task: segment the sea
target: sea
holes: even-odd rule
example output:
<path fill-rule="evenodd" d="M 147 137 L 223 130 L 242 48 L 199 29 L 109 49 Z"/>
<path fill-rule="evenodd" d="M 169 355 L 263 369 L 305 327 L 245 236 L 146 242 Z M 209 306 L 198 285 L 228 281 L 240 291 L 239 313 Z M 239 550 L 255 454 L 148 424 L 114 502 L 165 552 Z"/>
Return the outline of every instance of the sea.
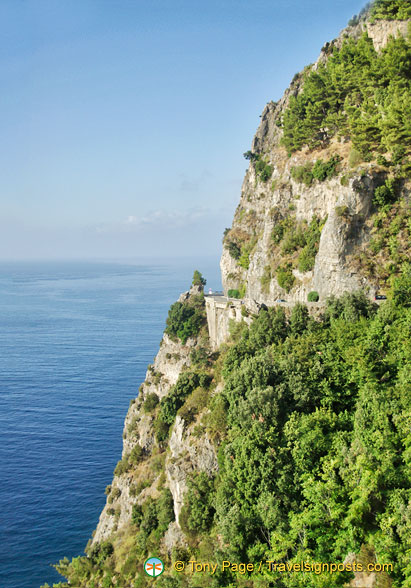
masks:
<path fill-rule="evenodd" d="M 217 258 L 201 260 L 186 259 L 163 262 L 157 260 L 97 261 L 0 262 L 0 588 L 38 588 L 47 581 L 50 585 L 63 580 L 51 566 L 65 556 L 69 558 L 83 554 L 85 546 L 96 526 L 105 501 L 104 488 L 111 483 L 114 467 L 121 456 L 123 423 L 131 399 L 136 397 L 147 367 L 157 353 L 169 307 L 190 284 L 194 269 L 199 269 L 208 280 L 207 288 L 221 289 Z"/>

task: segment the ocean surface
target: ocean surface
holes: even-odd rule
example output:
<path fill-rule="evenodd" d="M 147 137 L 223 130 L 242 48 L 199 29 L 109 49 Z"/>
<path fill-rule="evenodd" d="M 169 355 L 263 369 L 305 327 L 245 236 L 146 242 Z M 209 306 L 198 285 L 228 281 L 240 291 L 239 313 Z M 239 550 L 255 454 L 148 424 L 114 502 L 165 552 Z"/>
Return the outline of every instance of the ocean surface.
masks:
<path fill-rule="evenodd" d="M 0 263 L 0 588 L 37 588 L 45 582 L 51 583 L 63 580 L 50 565 L 62 558 L 80 555 L 97 524 L 100 512 L 105 502 L 104 489 L 111 481 L 114 467 L 121 456 L 123 422 L 131 399 L 136 396 L 147 367 L 157 352 L 169 306 L 189 286 L 194 268 L 202 271 L 213 289 L 220 289 L 218 260 L 206 260 L 199 264 L 187 260 L 173 263 L 31 262 Z"/>

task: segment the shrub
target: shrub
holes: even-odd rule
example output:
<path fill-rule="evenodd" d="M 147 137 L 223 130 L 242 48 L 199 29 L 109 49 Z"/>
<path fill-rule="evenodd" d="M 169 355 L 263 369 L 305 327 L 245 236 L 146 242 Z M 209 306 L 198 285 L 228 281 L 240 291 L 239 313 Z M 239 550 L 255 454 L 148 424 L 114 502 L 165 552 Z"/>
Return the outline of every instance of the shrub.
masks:
<path fill-rule="evenodd" d="M 154 429 L 157 442 L 161 445 L 163 443 L 167 440 L 169 432 L 169 426 L 163 419 L 160 414 L 158 418 L 155 420 L 154 425 Z"/>
<path fill-rule="evenodd" d="M 208 385 L 209 377 L 207 374 L 201 374 L 194 372 L 182 372 L 179 377 L 176 384 L 172 387 L 168 395 L 163 398 L 160 405 L 160 420 L 170 426 L 174 422 L 177 412 L 184 403 L 188 395 L 199 385 L 205 386 Z"/>
<path fill-rule="evenodd" d="M 392 161 L 395 165 L 400 164 L 401 164 L 406 154 L 406 150 L 404 146 L 402 145 L 397 145 L 393 148 L 392 155 Z"/>
<path fill-rule="evenodd" d="M 311 186 L 313 180 L 324 181 L 334 176 L 337 172 L 337 168 L 341 159 L 337 154 L 326 161 L 319 159 L 312 165 L 310 162 L 303 166 L 296 166 L 291 168 L 291 177 L 296 181 L 303 183 L 308 186 Z"/>
<path fill-rule="evenodd" d="M 237 260 L 238 260 L 241 254 L 241 250 L 239 246 L 234 242 L 233 241 L 229 241 L 227 245 L 228 250 L 231 257 Z"/>
<path fill-rule="evenodd" d="M 262 159 L 260 159 L 256 162 L 255 166 L 256 172 L 261 181 L 266 182 L 272 175 L 273 171 L 273 167 L 267 163 Z"/>
<path fill-rule="evenodd" d="M 315 216 L 311 221 L 305 233 L 305 240 L 306 244 L 299 255 L 298 262 L 298 269 L 302 272 L 310 271 L 314 268 L 316 255 L 318 251 L 322 222 Z"/>
<path fill-rule="evenodd" d="M 382 186 L 377 187 L 374 192 L 373 203 L 380 207 L 390 204 L 395 200 L 396 196 L 396 185 L 394 179 L 388 178 Z"/>
<path fill-rule="evenodd" d="M 255 161 L 258 160 L 259 156 L 259 154 L 251 152 L 250 149 L 243 154 L 244 158 L 251 161 Z"/>
<path fill-rule="evenodd" d="M 142 481 L 141 481 L 137 484 L 132 484 L 129 489 L 130 496 L 135 497 L 139 495 L 142 491 L 143 490 L 151 485 L 152 481 L 146 479 Z"/>
<path fill-rule="evenodd" d="M 157 512 L 158 528 L 161 534 L 165 531 L 170 523 L 175 519 L 174 513 L 173 500 L 172 494 L 168 488 L 164 488 L 156 504 L 157 508 Z"/>
<path fill-rule="evenodd" d="M 380 165 L 386 167 L 390 164 L 389 163 L 385 157 L 383 155 L 379 154 L 377 157 L 376 161 L 378 165 Z"/>
<path fill-rule="evenodd" d="M 129 470 L 129 463 L 127 457 L 125 457 L 117 463 L 117 464 L 114 471 L 114 475 L 119 476 L 117 475 L 121 475 Z"/>
<path fill-rule="evenodd" d="M 105 561 L 109 556 L 113 554 L 114 550 L 112 543 L 108 541 L 103 541 L 102 543 L 98 543 L 93 545 L 93 547 L 89 553 L 89 557 L 94 565 L 99 564 Z"/>
<path fill-rule="evenodd" d="M 293 226 L 284 233 L 282 244 L 282 253 L 291 253 L 296 250 L 302 247 L 306 244 L 306 240 L 304 231 L 302 226 Z"/>
<path fill-rule="evenodd" d="M 273 229 L 271 233 L 271 238 L 276 244 L 280 243 L 283 237 L 284 233 L 284 226 L 282 222 L 280 222 L 275 225 L 274 225 Z"/>
<path fill-rule="evenodd" d="M 193 275 L 192 284 L 194 286 L 205 286 L 206 284 L 206 280 L 198 270 L 195 270 Z"/>
<path fill-rule="evenodd" d="M 307 300 L 310 302 L 317 302 L 319 299 L 319 295 L 317 291 L 310 291 L 308 294 Z"/>
<path fill-rule="evenodd" d="M 268 292 L 269 290 L 269 286 L 272 278 L 271 275 L 271 269 L 270 265 L 266 265 L 264 269 L 264 272 L 261 277 L 260 280 L 263 292 Z"/>
<path fill-rule="evenodd" d="M 240 293 L 238 289 L 229 289 L 227 293 L 227 296 L 230 298 L 234 298 L 239 299 L 240 297 Z"/>
<path fill-rule="evenodd" d="M 149 393 L 145 399 L 143 405 L 144 412 L 148 413 L 153 411 L 155 409 L 159 402 L 159 397 L 154 393 Z"/>
<path fill-rule="evenodd" d="M 176 302 L 170 308 L 167 319 L 165 332 L 174 338 L 178 337 L 184 345 L 189 337 L 197 335 L 201 328 L 205 320 L 204 309 L 194 304 L 178 302 Z"/>
<path fill-rule="evenodd" d="M 276 273 L 277 281 L 280 287 L 283 288 L 288 292 L 290 291 L 295 281 L 295 278 L 292 271 L 292 264 L 288 263 L 284 265 L 277 268 Z"/>
<path fill-rule="evenodd" d="M 302 250 L 299 256 L 298 261 L 298 268 L 300 272 L 304 273 L 310 271 L 314 268 L 315 263 L 316 249 L 314 251 L 310 246 L 306 245 Z"/>
<path fill-rule="evenodd" d="M 334 155 L 329 160 L 324 162 L 320 158 L 316 161 L 312 169 L 312 173 L 313 177 L 319 181 L 324 181 L 331 178 L 336 174 L 338 165 L 341 159 L 338 155 Z"/>
<path fill-rule="evenodd" d="M 248 269 L 249 267 L 250 260 L 249 257 L 249 253 L 246 249 L 244 250 L 243 250 L 239 259 L 238 260 L 238 264 L 245 269 Z"/>
<path fill-rule="evenodd" d="M 291 168 L 291 176 L 294 180 L 298 182 L 303 183 L 307 186 L 310 186 L 313 180 L 312 165 L 309 163 L 303 166 L 295 166 Z"/>
<path fill-rule="evenodd" d="M 180 514 L 179 522 L 183 530 L 189 534 L 207 531 L 211 526 L 213 519 L 215 510 L 213 505 L 214 491 L 214 487 L 213 480 L 210 479 L 205 472 L 200 472 L 188 481 L 188 489 L 184 501 L 183 507 Z"/>
<path fill-rule="evenodd" d="M 178 413 L 188 424 L 194 421 L 196 415 L 206 406 L 209 394 L 208 390 L 200 386 L 193 391 L 193 392 L 187 399 L 185 403 L 181 408 Z"/>
<path fill-rule="evenodd" d="M 132 508 L 132 513 L 131 517 L 132 523 L 136 525 L 137 526 L 139 526 L 142 520 L 143 516 L 143 511 L 142 506 L 138 504 L 134 504 Z"/>
<path fill-rule="evenodd" d="M 197 346 L 191 351 L 190 356 L 190 360 L 193 365 L 200 366 L 207 366 L 210 362 L 209 355 L 206 348 L 199 346 Z"/>
<path fill-rule="evenodd" d="M 134 465 L 134 466 L 138 464 L 143 460 L 144 456 L 144 452 L 142 447 L 138 444 L 132 449 L 128 458 L 128 460 L 129 464 Z"/>

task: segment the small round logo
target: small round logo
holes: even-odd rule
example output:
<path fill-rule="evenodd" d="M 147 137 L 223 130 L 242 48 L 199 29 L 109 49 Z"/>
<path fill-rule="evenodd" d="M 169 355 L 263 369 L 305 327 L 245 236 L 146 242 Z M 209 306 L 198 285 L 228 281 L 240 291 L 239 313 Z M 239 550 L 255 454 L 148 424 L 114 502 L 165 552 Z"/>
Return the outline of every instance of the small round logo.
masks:
<path fill-rule="evenodd" d="M 164 570 L 164 565 L 162 561 L 158 558 L 156 557 L 151 557 L 145 561 L 144 565 L 144 569 L 147 574 L 152 577 L 156 577 L 160 575 L 161 575 Z"/>

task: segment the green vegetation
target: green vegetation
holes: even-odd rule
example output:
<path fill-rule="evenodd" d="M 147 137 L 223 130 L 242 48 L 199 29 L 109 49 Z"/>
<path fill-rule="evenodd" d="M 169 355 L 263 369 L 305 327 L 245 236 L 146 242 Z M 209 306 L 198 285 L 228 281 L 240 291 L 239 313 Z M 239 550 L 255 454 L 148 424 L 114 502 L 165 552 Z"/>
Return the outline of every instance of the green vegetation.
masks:
<path fill-rule="evenodd" d="M 270 165 L 262 159 L 260 159 L 260 160 L 256 162 L 255 167 L 256 172 L 261 181 L 264 182 L 268 181 L 271 177 L 273 172 L 273 166 Z"/>
<path fill-rule="evenodd" d="M 292 271 L 292 267 L 291 263 L 286 263 L 286 264 L 278 267 L 276 271 L 277 282 L 281 288 L 283 288 L 288 292 L 290 291 L 295 281 L 295 278 Z"/>
<path fill-rule="evenodd" d="M 243 575 L 229 571 L 212 575 L 173 574 L 170 562 L 178 560 L 253 562 L 263 560 L 297 562 L 308 560 L 317 562 L 344 561 L 348 553 L 356 553 L 365 561 L 391 562 L 395 570 L 390 574 L 394 588 L 407 588 L 411 571 L 409 553 L 411 546 L 409 421 L 410 391 L 408 384 L 411 271 L 406 267 L 394 281 L 387 301 L 378 307 L 360 292 L 327 300 L 323 317 L 314 321 L 303 304 L 295 305 L 288 320 L 282 308 L 262 309 L 251 325 L 237 324 L 232 340 L 211 363 L 215 379 L 222 384 L 222 392 L 209 395 L 211 372 L 186 371 L 159 407 L 169 424 L 178 410 L 199 405 L 202 388 L 206 398 L 201 405 L 208 407 L 195 429 L 197 436 L 206 433 L 218 452 L 219 472 L 191 472 L 179 521 L 188 541 L 187 549 L 173 553 L 171 558 L 161 550 L 162 538 L 174 515 L 170 492 L 165 488 L 133 507 L 131 528 L 88 550 L 86 557 L 62 560 L 56 568 L 77 587 L 106 586 L 149 586 L 152 581 L 142 572 L 142 563 L 149 554 L 158 553 L 167 564 L 160 586 L 182 588 L 202 586 L 252 588 L 276 586 L 283 588 L 341 588 L 353 577 L 351 573 L 307 575 L 269 573 L 266 569 Z"/>
<path fill-rule="evenodd" d="M 396 199 L 396 181 L 392 178 L 388 178 L 383 185 L 380 186 L 375 189 L 373 203 L 380 207 L 384 207 L 393 203 Z"/>
<path fill-rule="evenodd" d="M 352 573 L 293 574 L 268 572 L 267 568 L 242 574 L 231 571 L 197 575 L 172 572 L 173 561 L 244 562 L 342 562 L 353 553 L 363 562 L 393 563 L 390 578 L 381 573 L 378 585 L 411 588 L 411 391 L 409 386 L 411 303 L 411 268 L 409 257 L 411 230 L 409 198 L 400 198 L 403 179 L 410 172 L 411 51 L 407 40 L 393 38 L 378 55 L 365 34 L 357 41 L 349 38 L 339 50 L 331 43 L 324 48 L 330 59 L 315 71 L 306 70 L 303 91 L 292 98 L 284 117 L 284 143 L 290 153 L 306 145 L 310 148 L 323 147 L 334 135 L 352 140 L 349 165 L 353 167 L 376 156 L 381 184 L 374 191 L 372 216 L 365 220 L 364 229 L 372 235 L 368 246 L 346 258 L 389 298 L 378 306 L 361 291 L 328 299 L 315 320 L 305 306 L 262 308 L 249 326 L 243 321 L 230 323 L 231 340 L 212 353 L 201 333 L 205 320 L 203 295 L 191 297 L 170 307 L 165 333 L 184 344 L 190 336 L 200 336 L 197 345 L 191 350 L 189 363 L 161 402 L 156 394 L 148 394 L 140 406 L 151 415 L 156 439 L 151 450 L 137 444 L 116 466 L 115 475 L 127 474 L 130 495 L 140 502 L 132 506 L 131 523 L 116 530 L 121 511 L 115 503 L 122 491 L 115 484 L 106 488 L 113 531 L 109 540 L 87 547 L 85 556 L 61 560 L 56 568 L 70 582 L 55 584 L 55 588 L 148 588 L 154 581 L 144 574 L 142 565 L 147 556 L 157 554 L 166 562 L 166 571 L 154 584 L 159 588 L 346 588 L 352 577 Z M 313 270 L 324 220 L 314 216 L 309 224 L 274 208 L 269 260 L 260 283 L 267 290 L 273 277 L 288 293 L 295 285 L 294 269 L 304 272 Z M 182 419 L 191 449 L 176 459 L 188 478 L 179 522 L 188 542 L 169 553 L 163 537 L 174 517 L 173 500 L 166 483 L 164 463 L 176 468 L 176 460 L 165 446 L 177 416 Z M 339 174 L 339 157 L 292 168 L 292 178 L 307 185 Z M 225 231 L 225 246 L 241 268 L 248 269 L 256 232 Z M 377 0 L 371 9 L 373 18 L 410 18 L 410 0 Z M 213 443 L 219 470 L 194 471 L 189 454 L 196 453 L 203 443 Z M 261 154 L 246 152 L 260 180 L 267 182 L 273 171 Z M 343 229 L 353 221 L 348 206 L 334 208 Z M 243 298 L 247 283 L 228 290 L 228 297 Z M 206 280 L 196 270 L 192 284 L 202 286 Z M 318 302 L 319 293 L 311 290 L 307 301 Z M 348 186 L 350 174 L 341 177 L 341 186 Z M 150 377 L 155 383 L 159 377 L 152 368 Z"/>
<path fill-rule="evenodd" d="M 335 176 L 338 170 L 338 165 L 341 160 L 339 156 L 335 155 L 325 162 L 319 159 L 313 164 L 312 163 L 308 163 L 302 166 L 295 166 L 291 168 L 291 177 L 295 180 L 304 184 L 310 186 L 315 179 L 322 182 Z"/>
<path fill-rule="evenodd" d="M 184 345 L 188 338 L 195 336 L 199 333 L 201 328 L 205 323 L 205 319 L 204 298 L 202 294 L 197 296 L 191 296 L 187 301 L 174 303 L 170 308 L 166 322 L 166 327 L 165 332 L 174 339 L 178 338 Z"/>
<path fill-rule="evenodd" d="M 228 241 L 227 246 L 229 252 L 231 256 L 232 257 L 237 260 L 240 258 L 241 253 L 241 249 L 236 243 L 232 241 Z"/>
<path fill-rule="evenodd" d="M 205 286 L 206 284 L 206 280 L 198 270 L 195 270 L 193 275 L 192 284 L 194 286 Z"/>
<path fill-rule="evenodd" d="M 246 284 L 244 283 L 240 285 L 239 289 L 229 289 L 226 295 L 230 298 L 242 299 L 245 295 L 246 288 Z"/>
<path fill-rule="evenodd" d="M 170 425 L 174 422 L 178 409 L 183 405 L 186 398 L 200 384 L 200 377 L 198 373 L 194 372 L 183 372 L 179 377 L 177 383 L 172 388 L 168 395 L 161 400 L 159 419 L 168 425 Z"/>
<path fill-rule="evenodd" d="M 271 236 L 274 246 L 271 256 L 274 261 L 279 258 L 278 252 L 280 252 L 283 263 L 274 267 L 266 266 L 261 281 L 262 286 L 267 290 L 272 277 L 275 273 L 277 278 L 278 284 L 288 292 L 293 286 L 295 282 L 295 278 L 292 272 L 292 268 L 297 268 L 301 272 L 305 272 L 310 271 L 314 268 L 315 260 L 318 250 L 322 226 L 326 223 L 315 216 L 308 225 L 306 221 L 296 221 L 295 217 L 289 216 L 284 218 L 276 217 L 277 221 L 273 228 Z"/>
<path fill-rule="evenodd" d="M 411 18 L 411 4 L 410 0 L 376 0 L 372 6 L 370 14 L 370 18 L 371 22 L 381 19 L 386 20 L 406 20 Z"/>
<path fill-rule="evenodd" d="M 154 393 L 149 393 L 146 397 L 143 404 L 143 408 L 144 412 L 148 413 L 153 411 L 155 409 L 159 402 L 159 397 Z"/>
<path fill-rule="evenodd" d="M 306 74 L 302 92 L 290 99 L 289 107 L 284 114 L 283 123 L 284 133 L 283 142 L 290 154 L 306 145 L 311 148 L 323 146 L 335 135 L 351 139 L 355 149 L 364 157 L 371 151 L 390 152 L 392 160 L 398 146 L 404 149 L 403 161 L 409 155 L 411 142 L 411 129 L 409 125 L 411 118 L 411 102 L 409 98 L 411 87 L 411 47 L 408 41 L 403 38 L 391 39 L 383 50 L 377 54 L 371 41 L 365 33 L 359 40 L 348 38 L 340 49 L 332 47 L 332 54 L 325 64 L 320 64 L 317 69 Z M 400 2 L 389 2 L 375 5 L 377 12 L 385 6 L 384 11 L 395 4 L 399 7 Z M 403 6 L 408 15 L 410 9 L 409 1 Z"/>
<path fill-rule="evenodd" d="M 182 528 L 188 535 L 195 533 L 204 532 L 208 531 L 212 523 L 215 512 L 214 503 L 214 493 L 213 480 L 209 478 L 207 474 L 203 472 L 199 472 L 192 477 L 188 482 L 188 490 L 185 496 L 184 504 L 180 516 L 179 521 Z"/>
<path fill-rule="evenodd" d="M 411 225 L 410 220 L 411 214 L 410 205 L 405 198 L 390 202 L 395 196 L 396 192 L 391 183 L 387 182 L 375 190 L 374 200 L 378 208 L 377 212 L 372 216 L 369 222 L 371 226 L 371 239 L 367 249 L 356 254 L 353 260 L 354 268 L 362 273 L 380 289 L 389 288 L 394 279 L 398 277 L 405 265 L 409 260 L 409 254 L 411 239 Z"/>
<path fill-rule="evenodd" d="M 241 255 L 238 260 L 238 264 L 245 269 L 248 269 L 249 267 L 250 260 L 249 255 L 249 251 L 246 250 L 248 249 L 244 249 L 244 251 L 242 251 Z"/>
<path fill-rule="evenodd" d="M 249 160 L 253 163 L 255 168 L 256 174 L 262 182 L 266 182 L 271 178 L 273 171 L 273 167 L 265 161 L 260 153 L 255 153 L 250 151 L 244 152 L 244 157 Z"/>

